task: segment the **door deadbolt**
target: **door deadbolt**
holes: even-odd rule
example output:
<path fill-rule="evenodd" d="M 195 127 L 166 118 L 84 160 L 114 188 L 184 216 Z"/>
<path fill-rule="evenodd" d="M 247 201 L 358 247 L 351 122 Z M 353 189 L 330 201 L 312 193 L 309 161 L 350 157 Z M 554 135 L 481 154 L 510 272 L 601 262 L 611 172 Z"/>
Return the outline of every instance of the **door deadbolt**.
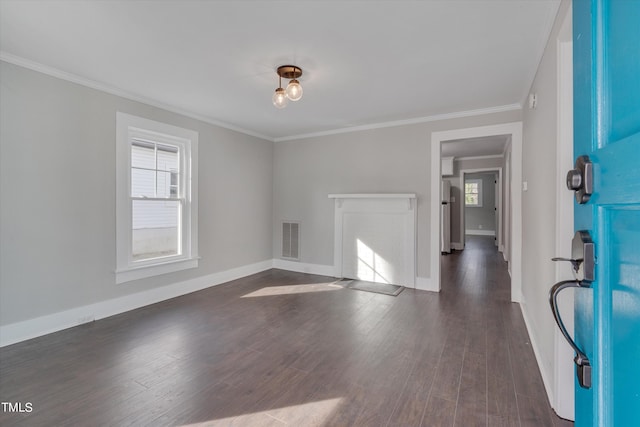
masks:
<path fill-rule="evenodd" d="M 588 156 L 584 155 L 578 157 L 575 162 L 575 168 L 571 170 L 567 173 L 566 182 L 568 189 L 575 192 L 576 203 L 583 204 L 588 202 L 593 191 L 593 166 Z"/>

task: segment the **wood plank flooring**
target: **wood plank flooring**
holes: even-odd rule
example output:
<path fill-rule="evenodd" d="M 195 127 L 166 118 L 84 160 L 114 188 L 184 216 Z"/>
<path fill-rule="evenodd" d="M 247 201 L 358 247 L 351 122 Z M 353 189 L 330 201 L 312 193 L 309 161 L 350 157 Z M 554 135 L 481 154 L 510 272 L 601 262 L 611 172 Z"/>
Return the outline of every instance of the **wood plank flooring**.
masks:
<path fill-rule="evenodd" d="M 20 414 L 0 412 L 2 426 L 181 426 L 185 425 L 240 426 L 560 426 L 573 424 L 557 418 L 549 407 L 518 304 L 509 303 L 509 280 L 505 264 L 489 238 L 471 238 L 465 250 L 442 258 L 443 288 L 441 294 L 407 289 L 396 297 L 340 288 L 332 278 L 272 270 L 113 317 L 0 349 L 0 401 L 32 403 L 33 412 Z"/>

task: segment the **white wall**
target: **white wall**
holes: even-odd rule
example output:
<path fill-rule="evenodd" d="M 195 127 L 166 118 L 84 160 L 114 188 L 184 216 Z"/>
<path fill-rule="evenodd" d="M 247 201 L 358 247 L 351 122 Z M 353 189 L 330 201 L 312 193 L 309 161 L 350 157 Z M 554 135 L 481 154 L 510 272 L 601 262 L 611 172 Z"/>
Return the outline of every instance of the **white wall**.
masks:
<path fill-rule="evenodd" d="M 430 278 L 430 206 L 431 132 L 512 122 L 520 120 L 520 110 L 500 113 L 354 132 L 276 143 L 274 167 L 274 223 L 273 248 L 274 258 L 279 258 L 281 249 L 280 223 L 284 220 L 301 220 L 301 262 L 310 264 L 333 265 L 333 201 L 326 197 L 331 193 L 417 193 L 417 276 L 424 278 Z"/>
<path fill-rule="evenodd" d="M 272 259 L 273 143 L 55 78 L 10 64 L 2 62 L 0 96 L 0 198 L 0 325 L 7 325 L 189 280 Z M 115 122 L 116 110 L 190 129 L 199 132 L 199 252 L 201 259 L 198 268 L 115 285 Z"/>
<path fill-rule="evenodd" d="M 550 259 L 556 255 L 556 197 L 558 189 L 558 180 L 564 180 L 564 172 L 557 172 L 556 168 L 558 137 L 557 105 L 558 101 L 558 73 L 557 44 L 560 26 L 570 10 L 570 1 L 562 1 L 551 35 L 530 91 L 537 94 L 537 108 L 533 109 L 525 108 L 523 114 L 523 182 L 527 182 L 528 190 L 523 193 L 523 201 L 522 308 L 545 384 L 553 405 L 552 386 L 554 379 L 554 335 L 557 328 L 550 311 L 548 300 L 548 293 L 556 278 L 555 264 Z"/>

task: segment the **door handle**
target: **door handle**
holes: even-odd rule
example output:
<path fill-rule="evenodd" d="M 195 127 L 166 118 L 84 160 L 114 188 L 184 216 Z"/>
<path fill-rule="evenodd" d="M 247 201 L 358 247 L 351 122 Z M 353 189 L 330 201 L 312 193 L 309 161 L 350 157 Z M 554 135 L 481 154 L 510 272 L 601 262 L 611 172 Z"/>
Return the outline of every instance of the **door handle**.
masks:
<path fill-rule="evenodd" d="M 574 271 L 576 274 L 579 270 L 580 266 L 583 261 L 583 259 L 573 259 L 561 257 L 555 257 L 550 260 L 557 262 L 557 261 L 570 262 L 572 265 Z"/>
<path fill-rule="evenodd" d="M 584 388 L 591 388 L 591 367 L 589 359 L 586 355 L 576 344 L 569 334 L 561 318 L 557 303 L 557 295 L 563 290 L 569 288 L 588 288 L 590 285 L 583 285 L 579 280 L 566 280 L 557 283 L 552 287 L 549 293 L 549 301 L 554 318 L 562 334 L 576 354 L 574 362 L 577 366 L 577 373 L 580 386 Z"/>
<path fill-rule="evenodd" d="M 573 268 L 573 274 L 575 279 L 580 282 L 593 282 L 595 279 L 595 267 L 596 263 L 595 250 L 595 246 L 589 232 L 585 230 L 578 230 L 575 234 L 572 240 L 571 258 L 555 257 L 550 260 L 557 261 L 570 262 Z"/>

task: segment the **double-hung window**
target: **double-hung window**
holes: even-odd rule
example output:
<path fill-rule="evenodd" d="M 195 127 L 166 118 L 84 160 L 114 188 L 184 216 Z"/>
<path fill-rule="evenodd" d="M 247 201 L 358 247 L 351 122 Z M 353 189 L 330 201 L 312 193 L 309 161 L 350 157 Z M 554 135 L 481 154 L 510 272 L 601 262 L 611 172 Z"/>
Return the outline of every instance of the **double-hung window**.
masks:
<path fill-rule="evenodd" d="M 469 179 L 465 181 L 465 206 L 470 207 L 483 207 L 482 199 L 483 201 L 482 192 L 482 179 Z"/>
<path fill-rule="evenodd" d="M 117 112 L 117 171 L 116 193 L 117 257 L 116 282 L 119 283 L 197 266 L 197 174 L 196 169 L 198 132 Z"/>

